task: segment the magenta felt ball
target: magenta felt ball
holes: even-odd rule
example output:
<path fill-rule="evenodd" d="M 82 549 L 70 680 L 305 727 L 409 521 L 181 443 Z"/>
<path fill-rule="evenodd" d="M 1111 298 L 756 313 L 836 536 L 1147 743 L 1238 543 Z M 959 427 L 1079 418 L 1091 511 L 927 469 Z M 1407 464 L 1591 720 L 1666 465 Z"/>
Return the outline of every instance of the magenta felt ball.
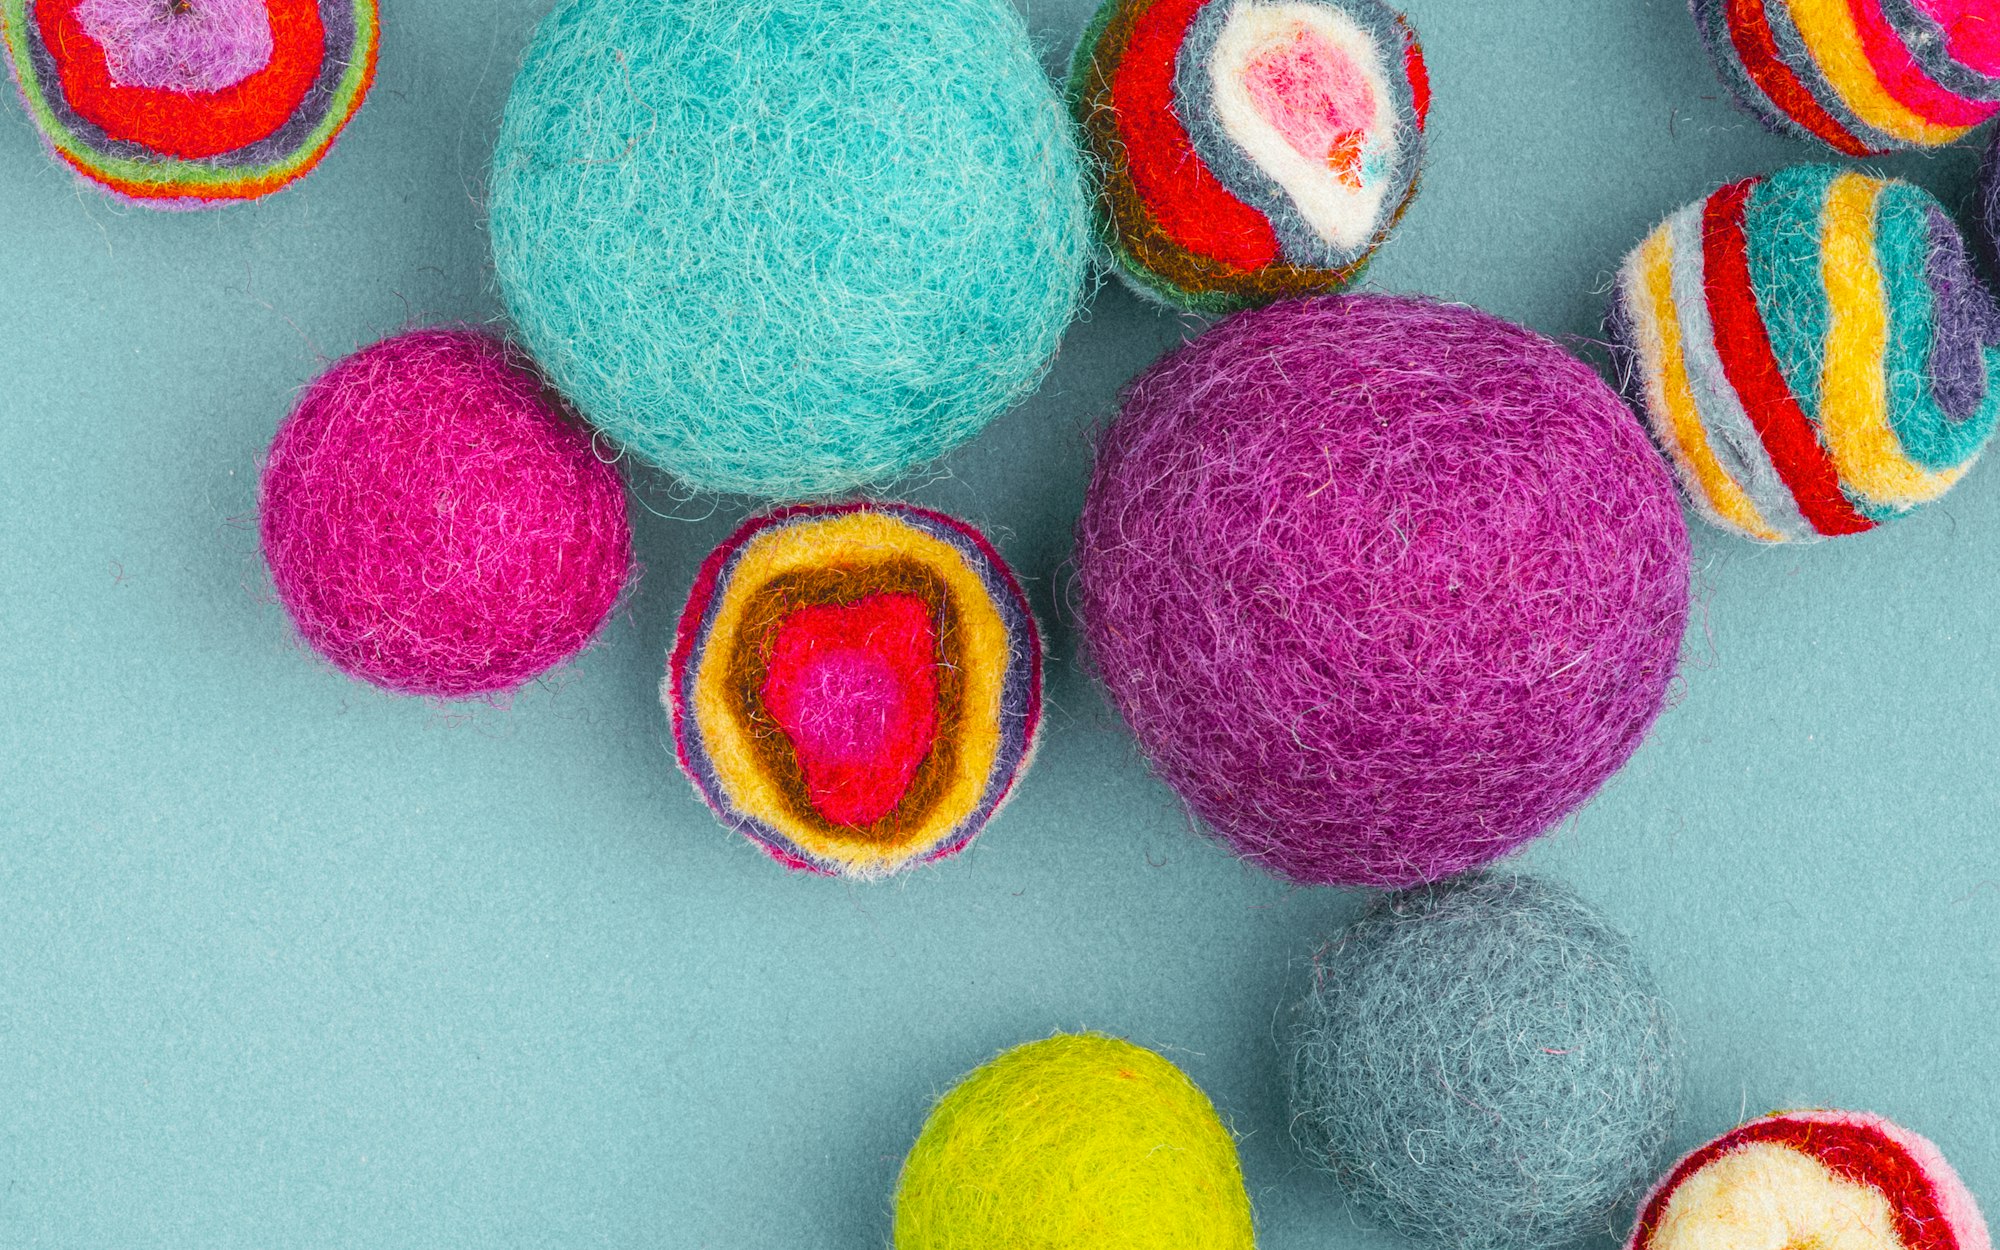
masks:
<path fill-rule="evenodd" d="M 262 542 L 279 597 L 306 641 L 346 672 L 395 691 L 442 697 L 476 696 L 513 690 L 584 649 L 613 609 L 633 562 L 621 479 L 596 453 L 590 437 L 518 355 L 494 337 L 470 330 L 423 330 L 386 339 L 339 362 L 313 382 L 275 437 L 262 481 Z"/>
<path fill-rule="evenodd" d="M 1630 756 L 1660 709 L 1676 663 L 1688 605 L 1688 540 L 1671 478 L 1629 412 L 1595 373 L 1547 339 L 1475 310 L 1404 298 L 1356 296 L 1284 303 L 1224 321 L 1138 378 L 1102 442 L 1078 534 L 1076 592 L 1098 671 L 1156 770 L 1200 818 L 1244 856 L 1300 882 L 1406 887 L 1493 860 L 1564 819 Z"/>

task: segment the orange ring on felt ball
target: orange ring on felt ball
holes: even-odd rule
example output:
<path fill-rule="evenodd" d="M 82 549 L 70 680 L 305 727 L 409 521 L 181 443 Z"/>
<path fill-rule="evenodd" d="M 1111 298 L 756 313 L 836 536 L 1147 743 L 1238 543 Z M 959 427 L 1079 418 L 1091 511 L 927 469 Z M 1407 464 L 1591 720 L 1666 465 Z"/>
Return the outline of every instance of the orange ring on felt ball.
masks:
<path fill-rule="evenodd" d="M 214 91 L 191 91 L 120 83 L 112 71 L 110 52 L 84 20 L 87 0 L 42 0 L 33 9 L 45 46 L 57 69 L 64 98 L 77 115 L 101 128 L 110 139 L 132 142 L 158 154 L 186 160 L 201 160 L 236 151 L 273 135 L 298 111 L 320 74 L 326 52 L 326 35 L 317 0 L 262 0 L 269 23 L 270 53 L 265 65 L 238 81 Z"/>

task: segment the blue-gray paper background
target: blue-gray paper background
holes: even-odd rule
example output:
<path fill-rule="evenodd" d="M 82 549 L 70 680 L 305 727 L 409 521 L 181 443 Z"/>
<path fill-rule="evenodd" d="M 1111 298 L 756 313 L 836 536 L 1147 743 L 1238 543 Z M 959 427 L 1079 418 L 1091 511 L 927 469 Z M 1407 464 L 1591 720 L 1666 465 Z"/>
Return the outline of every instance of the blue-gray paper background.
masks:
<path fill-rule="evenodd" d="M 685 1247 L 857 1250 L 885 1245 L 896 1169 L 935 1095 L 1000 1048 L 1059 1030 L 1102 1028 L 1166 1051 L 1208 1089 L 1238 1132 L 1265 1250 L 1398 1246 L 1360 1222 L 1288 1146 L 1273 1023 L 1303 956 L 1361 900 L 1281 885 L 1199 838 L 1146 769 L 1080 664 L 1074 620 L 1055 602 L 1088 464 L 1088 436 L 1128 377 L 1196 328 L 1107 287 L 1069 338 L 1046 388 L 911 493 L 987 527 L 1027 582 L 1052 636 L 1048 735 L 1016 803 L 965 857 L 884 886 L 791 877 L 713 823 L 673 766 L 654 687 L 693 569 L 739 514 L 641 480 L 641 587 L 595 651 L 506 707 L 437 707 L 356 686 L 301 650 L 269 595 L 253 524 L 259 457 L 299 387 L 332 358 L 414 322 L 498 317 L 479 209 L 484 168 L 511 73 L 547 0 L 389 0 L 379 86 L 320 172 L 271 201 L 214 214 L 152 215 L 83 192 L 45 156 L 17 100 L 0 99 L 0 1245 L 48 1247 Z M 1995 784 L 2000 467 L 1983 466 L 1941 505 L 1873 534 L 1804 550 L 1766 550 L 1698 529 L 1698 596 L 1681 679 L 1652 739 L 1595 803 L 1525 859 L 1574 883 L 1635 937 L 1682 1014 L 1693 1063 L 1679 1146 L 1779 1104 L 1876 1108 L 1934 1137 L 1988 1201 L 2000 1204 L 2000 784 Z M 1414 210 L 1371 272 L 1372 285 L 1469 301 L 1561 337 L 1592 335 L 1617 260 L 1661 215 L 1723 181 L 1815 155 L 1763 133 L 1723 99 L 1680 0 L 1410 0 L 1437 83 L 1433 156 Z M 1965 210 L 1977 156 L 1970 147 L 1886 162 Z M 1086 0 L 1032 0 L 1029 24 L 1055 67 L 1086 20 Z"/>

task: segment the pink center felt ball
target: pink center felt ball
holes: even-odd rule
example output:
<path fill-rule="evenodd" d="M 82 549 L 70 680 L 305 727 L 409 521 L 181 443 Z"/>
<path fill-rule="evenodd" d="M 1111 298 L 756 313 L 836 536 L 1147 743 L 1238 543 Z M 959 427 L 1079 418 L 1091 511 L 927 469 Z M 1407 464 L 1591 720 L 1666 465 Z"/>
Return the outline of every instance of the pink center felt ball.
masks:
<path fill-rule="evenodd" d="M 477 696 L 513 690 L 583 650 L 611 612 L 633 563 L 621 479 L 536 373 L 501 341 L 475 331 L 422 330 L 387 339 L 344 359 L 312 383 L 273 441 L 262 484 L 261 537 L 278 595 L 305 640 L 344 671 L 392 690 L 441 697 Z"/>

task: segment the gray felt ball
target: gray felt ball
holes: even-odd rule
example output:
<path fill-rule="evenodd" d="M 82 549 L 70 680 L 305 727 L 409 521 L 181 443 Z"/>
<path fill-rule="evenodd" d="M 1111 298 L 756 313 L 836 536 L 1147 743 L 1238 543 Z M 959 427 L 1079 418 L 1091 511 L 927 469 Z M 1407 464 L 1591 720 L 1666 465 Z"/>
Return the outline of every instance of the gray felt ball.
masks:
<path fill-rule="evenodd" d="M 1668 1010 L 1628 942 L 1567 888 L 1525 876 L 1479 874 L 1385 896 L 1316 957 L 1311 990 L 1300 1005 L 1290 1058 L 1293 1135 L 1311 1159 L 1341 1179 L 1358 1209 L 1412 1237 L 1461 1250 L 1546 1250 L 1611 1227 L 1615 1211 L 1650 1177 L 1672 1127 L 1682 1068 L 1678 1039 Z"/>

